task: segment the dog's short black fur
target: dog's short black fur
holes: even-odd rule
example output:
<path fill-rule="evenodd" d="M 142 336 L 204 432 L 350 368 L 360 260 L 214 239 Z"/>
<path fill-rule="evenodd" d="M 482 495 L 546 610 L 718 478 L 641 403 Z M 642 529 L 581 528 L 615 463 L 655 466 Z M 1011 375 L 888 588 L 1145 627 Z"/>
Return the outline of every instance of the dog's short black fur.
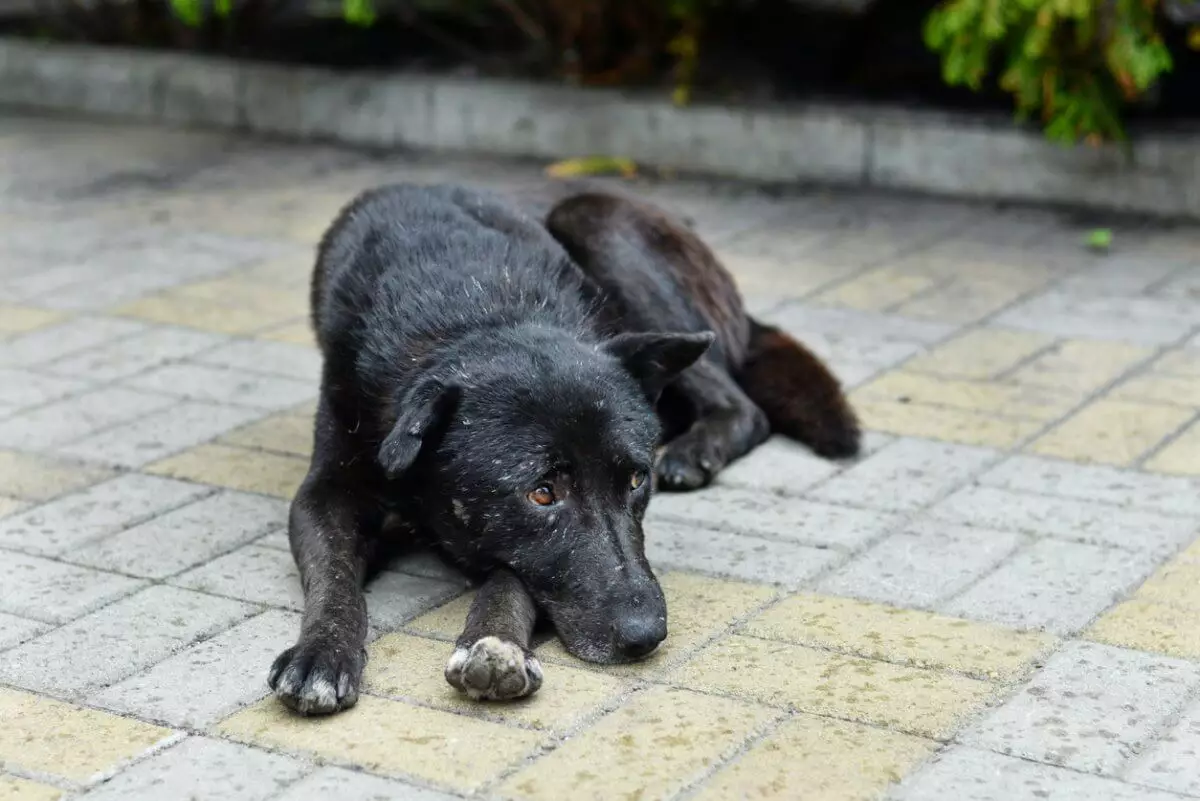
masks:
<path fill-rule="evenodd" d="M 641 523 L 652 487 L 693 490 L 710 482 L 720 469 L 778 430 L 804 441 L 825 456 L 850 456 L 858 449 L 858 427 L 835 379 L 817 359 L 781 332 L 749 319 L 729 275 L 690 230 L 654 208 L 617 196 L 585 192 L 562 199 L 543 219 L 527 215 L 509 200 L 459 187 L 402 185 L 367 192 L 342 211 L 320 245 L 312 287 L 312 317 L 325 360 L 311 469 L 291 507 L 290 537 L 307 601 L 299 642 L 276 660 L 269 681 L 282 702 L 303 713 L 329 713 L 354 704 L 364 663 L 366 616 L 361 584 L 378 547 L 391 535 L 430 542 L 469 575 L 485 580 L 447 670 L 447 680 L 475 697 L 505 698 L 529 694 L 541 683 L 541 669 L 527 649 L 538 612 L 549 617 L 568 650 L 584 659 L 605 663 L 640 658 L 666 638 L 666 602 L 644 556 Z"/>

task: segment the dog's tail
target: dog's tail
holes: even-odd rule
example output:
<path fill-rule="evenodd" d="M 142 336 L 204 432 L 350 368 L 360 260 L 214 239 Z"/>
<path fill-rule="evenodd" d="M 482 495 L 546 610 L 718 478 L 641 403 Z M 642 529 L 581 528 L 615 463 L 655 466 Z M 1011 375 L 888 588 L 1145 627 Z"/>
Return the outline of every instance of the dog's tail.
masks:
<path fill-rule="evenodd" d="M 737 377 L 739 385 L 767 416 L 772 431 L 804 443 L 820 456 L 828 458 L 847 458 L 859 454 L 861 436 L 858 421 L 843 392 L 839 381 L 819 358 L 783 331 L 750 319 L 751 330 L 747 356 Z"/>

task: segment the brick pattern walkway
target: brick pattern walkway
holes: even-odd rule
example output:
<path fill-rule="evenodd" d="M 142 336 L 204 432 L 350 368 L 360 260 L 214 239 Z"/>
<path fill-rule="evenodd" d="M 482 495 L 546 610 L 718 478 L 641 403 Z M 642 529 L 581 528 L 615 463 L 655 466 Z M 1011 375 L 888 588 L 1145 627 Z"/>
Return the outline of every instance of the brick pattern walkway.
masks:
<path fill-rule="evenodd" d="M 541 647 L 547 683 L 531 703 L 483 706 L 457 698 L 440 676 L 468 604 L 462 580 L 426 556 L 398 561 L 369 590 L 373 639 L 364 695 L 354 711 L 326 720 L 295 719 L 265 695 L 266 666 L 296 636 L 301 595 L 283 531 L 287 499 L 305 472 L 318 362 L 304 317 L 312 245 L 340 205 L 360 188 L 391 180 L 468 180 L 500 188 L 538 180 L 537 169 L 476 162 L 392 159 L 210 135 L 6 116 L 0 131 L 0 799 L 443 800 L 468 794 L 509 799 L 976 799 L 1176 799 L 1200 795 L 1200 229 L 1122 226 L 1108 256 L 1086 252 L 1080 226 L 1048 212 L 1001 210 L 898 197 L 812 194 L 781 198 L 684 182 L 645 187 L 653 197 L 690 215 L 736 273 L 753 307 L 827 355 L 849 385 L 870 433 L 868 455 L 839 468 L 773 440 L 698 496 L 659 496 L 651 505 L 648 546 L 670 601 L 671 637 L 655 658 L 637 666 L 603 670 L 571 660 L 553 641 Z"/>

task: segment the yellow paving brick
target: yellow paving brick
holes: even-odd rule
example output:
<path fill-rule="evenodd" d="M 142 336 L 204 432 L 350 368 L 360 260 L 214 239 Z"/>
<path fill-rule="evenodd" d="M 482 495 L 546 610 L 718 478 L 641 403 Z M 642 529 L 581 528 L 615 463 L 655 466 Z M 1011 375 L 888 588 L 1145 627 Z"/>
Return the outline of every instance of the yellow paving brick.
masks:
<path fill-rule="evenodd" d="M 897 370 L 885 374 L 856 389 L 853 394 L 855 399 L 898 401 L 922 405 L 943 406 L 994 415 L 1049 421 L 1062 416 L 1079 403 L 1081 397 L 1077 393 L 1044 387 L 990 382 L 981 382 L 939 377 Z"/>
<path fill-rule="evenodd" d="M 906 403 L 871 400 L 859 400 L 854 406 L 864 427 L 871 430 L 908 436 L 923 437 L 980 446 L 1007 448 L 1033 435 L 1042 427 L 1043 423 L 1029 419 L 1005 418 L 958 409 Z"/>
<path fill-rule="evenodd" d="M 266 315 L 258 309 L 219 304 L 201 299 L 168 294 L 159 294 L 145 297 L 112 310 L 112 314 L 158 323 L 176 325 L 224 334 L 245 334 L 286 322 L 291 315 Z"/>
<path fill-rule="evenodd" d="M 808 294 L 830 283 L 846 276 L 848 271 L 844 266 L 805 259 L 782 259 L 771 257 L 723 252 L 719 255 L 722 262 L 733 275 L 740 290 L 747 295 L 761 294 L 779 298 L 798 297 Z"/>
<path fill-rule="evenodd" d="M 533 697 L 512 702 L 494 703 L 472 701 L 450 686 L 443 677 L 443 668 L 453 649 L 449 643 L 394 632 L 377 640 L 369 648 L 370 656 L 364 678 L 365 691 L 374 694 L 415 700 L 425 704 L 472 715 L 484 715 L 502 722 L 519 724 L 541 729 L 566 729 L 587 715 L 599 710 L 604 703 L 629 688 L 626 682 L 594 672 L 559 665 L 547 668 L 544 684 Z"/>
<path fill-rule="evenodd" d="M 221 441 L 227 444 L 248 448 L 255 448 L 306 457 L 310 456 L 312 451 L 314 422 L 311 416 L 288 413 L 266 418 L 238 429 L 224 436 Z"/>
<path fill-rule="evenodd" d="M 1200 628 L 1197 624 L 1197 610 L 1131 599 L 1115 607 L 1094 623 L 1085 635 L 1088 639 L 1112 645 L 1190 659 L 1200 659 Z"/>
<path fill-rule="evenodd" d="M 937 743 L 909 735 L 890 732 L 854 723 L 807 715 L 801 715 L 783 723 L 780 728 L 706 782 L 692 801 L 742 801 L 747 798 L 762 801 L 869 801 L 880 797 L 887 786 L 904 776 L 936 749 Z"/>
<path fill-rule="evenodd" d="M 444 604 L 411 620 L 404 628 L 424 636 L 453 642 L 463 630 L 468 612 L 475 596 L 475 592 L 471 591 L 458 596 Z"/>
<path fill-rule="evenodd" d="M 993 329 L 976 329 L 905 363 L 905 370 L 931 373 L 964 378 L 989 379 L 1013 368 L 1053 344 L 1054 339 L 1049 336 L 1027 332 Z"/>
<path fill-rule="evenodd" d="M 145 472 L 241 490 L 286 498 L 291 498 L 306 474 L 310 463 L 304 459 L 216 444 L 205 444 L 144 467 Z"/>
<path fill-rule="evenodd" d="M 1182 427 L 1194 415 L 1191 410 L 1158 405 L 1116 400 L 1102 399 L 1088 405 L 1028 446 L 1029 451 L 1043 455 L 1078 461 L 1126 466 L 1134 463 Z"/>
<path fill-rule="evenodd" d="M 276 287 L 231 276 L 183 285 L 170 292 L 176 296 L 197 299 L 225 305 L 254 309 L 273 318 L 303 317 L 310 311 L 309 295 L 307 287 Z"/>
<path fill-rule="evenodd" d="M 27 693 L 0 688 L 0 763 L 11 769 L 41 773 L 81 783 L 138 755 L 173 734 L 169 729 Z"/>
<path fill-rule="evenodd" d="M 1182 434 L 1145 462 L 1143 467 L 1148 470 L 1159 472 L 1185 475 L 1200 476 L 1200 422 L 1191 425 Z"/>
<path fill-rule="evenodd" d="M 282 342 L 316 348 L 316 339 L 310 323 L 307 319 L 300 321 L 291 322 L 259 332 L 254 336 L 259 339 Z"/>
<path fill-rule="evenodd" d="M 1200 559 L 1182 555 L 1162 567 L 1139 588 L 1134 595 L 1134 600 L 1150 602 L 1194 610 L 1200 614 Z"/>
<path fill-rule="evenodd" d="M 1007 377 L 1011 380 L 1020 383 L 1054 387 L 1086 393 L 1092 392 L 1112 382 L 1131 368 L 1153 356 L 1153 349 L 1118 342 L 1083 340 L 1067 340 L 1055 348 L 1014 371 Z"/>
<path fill-rule="evenodd" d="M 1124 381 L 1112 390 L 1109 397 L 1139 401 L 1148 401 L 1196 409 L 1200 407 L 1200 376 L 1180 376 L 1155 373 L 1147 373 Z"/>
<path fill-rule="evenodd" d="M 63 320 L 67 316 L 60 312 L 32 307 L 0 304 L 0 336 L 12 334 L 26 333 Z"/>
<path fill-rule="evenodd" d="M 735 635 L 712 645 L 669 675 L 667 680 L 674 684 L 811 712 L 892 727 L 920 735 L 944 739 L 952 734 L 960 720 L 984 705 L 994 692 L 994 685 L 965 677 L 836 654 L 787 643 Z"/>
<path fill-rule="evenodd" d="M 1188 348 L 1175 350 L 1165 354 L 1152 365 L 1154 372 L 1180 376 L 1200 377 L 1200 348 Z"/>
<path fill-rule="evenodd" d="M 27 505 L 23 502 L 14 498 L 0 496 L 0 517 L 12 514 L 24 508 Z"/>
<path fill-rule="evenodd" d="M 1000 310 L 1025 294 L 1033 287 L 1028 282 L 993 280 L 976 280 L 961 278 L 913 298 L 894 309 L 895 313 L 905 316 L 942 322 L 966 324 L 977 321 Z"/>
<path fill-rule="evenodd" d="M 240 280 L 263 284 L 275 287 L 303 288 L 307 291 L 314 268 L 314 259 L 310 257 L 301 258 L 293 257 L 284 257 L 263 262 L 237 271 L 236 275 Z"/>
<path fill-rule="evenodd" d="M 63 791 L 51 786 L 33 782 L 18 778 L 0 775 L 0 801 L 58 801 L 63 795 Z"/>
<path fill-rule="evenodd" d="M 96 483 L 113 475 L 110 471 L 95 467 L 86 467 L 41 456 L 0 449 L 0 495 L 21 500 L 41 501 Z"/>
<path fill-rule="evenodd" d="M 903 272 L 895 268 L 887 267 L 874 270 L 816 295 L 814 300 L 820 303 L 868 311 L 882 311 L 911 298 L 935 285 L 935 281 L 930 277 Z"/>
<path fill-rule="evenodd" d="M 307 754 L 388 775 L 409 776 L 462 792 L 472 792 L 527 756 L 545 738 L 545 734 L 363 694 L 353 708 L 337 715 L 319 718 L 295 716 L 274 698 L 269 698 L 228 718 L 217 727 L 221 733 L 242 742 Z"/>
<path fill-rule="evenodd" d="M 514 775 L 498 788 L 500 796 L 533 801 L 634 801 L 672 797 L 779 714 L 763 707 L 661 686 L 642 693 L 586 731 L 565 742 L 554 751 Z"/>
<path fill-rule="evenodd" d="M 754 636 L 834 649 L 865 657 L 925 667 L 948 669 L 980 677 L 1009 679 L 1021 673 L 1035 658 L 1049 649 L 1056 641 L 1051 635 L 1017 631 L 994 625 L 845 598 L 805 594 L 786 599 L 748 622 L 742 630 Z"/>

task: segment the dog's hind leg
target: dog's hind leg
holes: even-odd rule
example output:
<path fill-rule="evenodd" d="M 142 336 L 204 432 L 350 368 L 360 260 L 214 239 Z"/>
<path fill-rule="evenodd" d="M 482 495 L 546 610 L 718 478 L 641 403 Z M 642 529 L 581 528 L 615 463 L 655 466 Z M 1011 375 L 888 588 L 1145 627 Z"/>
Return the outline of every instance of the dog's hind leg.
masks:
<path fill-rule="evenodd" d="M 445 678 L 451 685 L 476 700 L 501 700 L 521 698 L 533 694 L 541 685 L 543 676 L 540 664 L 529 648 L 537 616 L 536 606 L 518 577 L 506 569 L 500 568 L 494 572 L 480 588 L 469 612 L 464 630 L 457 640 L 455 650 L 445 668 Z"/>
<path fill-rule="evenodd" d="M 668 387 L 660 404 L 660 415 L 670 417 L 675 409 L 686 406 L 690 423 L 678 436 L 668 441 L 661 450 L 655 471 L 659 489 L 667 491 L 684 491 L 698 489 L 709 484 L 727 464 L 744 455 L 767 439 L 771 431 L 766 415 L 742 390 L 724 368 L 709 361 L 701 361 L 686 370 Z M 669 430 L 682 428 L 675 421 L 664 419 L 665 428 Z"/>

